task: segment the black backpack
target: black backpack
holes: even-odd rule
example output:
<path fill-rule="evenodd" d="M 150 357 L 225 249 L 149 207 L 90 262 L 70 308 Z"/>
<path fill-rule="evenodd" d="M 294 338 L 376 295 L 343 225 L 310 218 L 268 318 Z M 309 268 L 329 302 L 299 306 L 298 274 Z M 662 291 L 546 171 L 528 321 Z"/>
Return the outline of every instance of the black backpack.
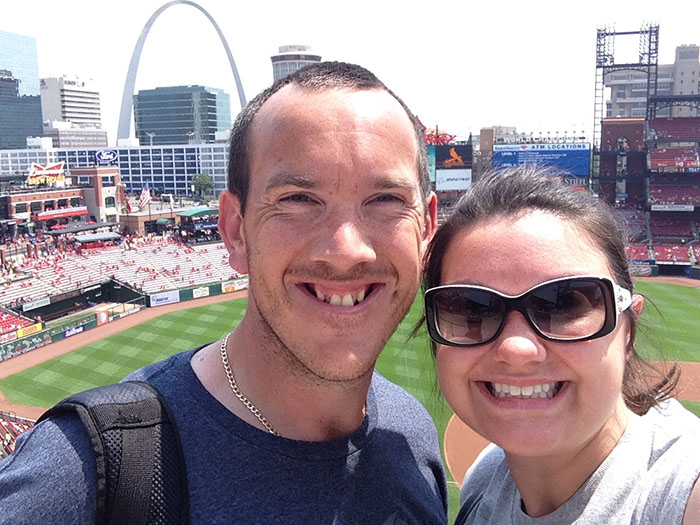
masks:
<path fill-rule="evenodd" d="M 90 437 L 96 457 L 97 481 L 96 524 L 187 524 L 189 520 L 189 505 L 185 461 L 175 422 L 165 400 L 157 389 L 144 382 L 131 381 L 96 388 L 73 395 L 62 401 L 42 415 L 38 421 L 69 412 L 77 413 Z"/>

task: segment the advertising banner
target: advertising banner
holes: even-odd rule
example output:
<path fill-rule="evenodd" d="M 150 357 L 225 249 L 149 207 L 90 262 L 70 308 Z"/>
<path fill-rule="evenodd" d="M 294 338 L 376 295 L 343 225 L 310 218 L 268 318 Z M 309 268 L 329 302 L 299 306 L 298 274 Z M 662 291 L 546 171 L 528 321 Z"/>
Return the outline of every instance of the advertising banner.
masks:
<path fill-rule="evenodd" d="M 22 306 L 22 310 L 25 312 L 45 306 L 51 304 L 51 301 L 49 297 L 44 298 L 40 299 L 27 303 Z"/>
<path fill-rule="evenodd" d="M 435 164 L 436 170 L 463 169 L 472 167 L 472 145 L 450 145 L 444 146 L 440 145 L 435 147 Z"/>
<path fill-rule="evenodd" d="M 591 147 L 589 143 L 547 143 L 543 144 L 528 144 L 494 145 L 493 162 L 494 169 L 499 169 L 527 164 L 536 164 L 566 172 L 572 175 L 588 177 L 589 173 Z"/>
<path fill-rule="evenodd" d="M 11 331 L 13 332 L 3 333 L 5 334 L 0 334 L 0 343 L 3 343 L 17 339 L 17 335 L 16 331 Z"/>
<path fill-rule="evenodd" d="M 37 334 L 21 339 L 0 344 L 0 360 L 5 360 L 17 355 L 19 355 L 51 343 L 52 341 L 50 334 L 46 330 L 45 332 Z"/>
<path fill-rule="evenodd" d="M 427 161 L 429 176 L 430 181 L 434 183 L 435 181 L 436 160 L 435 153 L 435 145 L 427 145 Z"/>
<path fill-rule="evenodd" d="M 568 176 L 570 177 L 563 177 L 563 182 L 565 184 L 573 189 L 586 189 L 588 186 L 588 178 Z"/>
<path fill-rule="evenodd" d="M 204 221 L 200 222 L 194 223 L 194 229 L 198 231 L 203 230 L 209 229 L 212 230 L 217 230 L 218 228 L 218 222 L 216 221 Z"/>
<path fill-rule="evenodd" d="M 210 292 L 208 287 L 200 287 L 192 290 L 193 298 L 198 298 L 205 297 L 209 296 Z"/>
<path fill-rule="evenodd" d="M 27 185 L 34 185 L 59 182 L 65 181 L 64 166 L 65 162 L 58 162 L 60 163 L 48 164 L 44 166 L 34 163 L 30 166 L 27 181 L 26 180 Z"/>
<path fill-rule="evenodd" d="M 248 277 L 238 279 L 222 283 L 222 293 L 228 293 L 241 290 L 248 288 Z"/>
<path fill-rule="evenodd" d="M 67 338 L 76 335 L 85 331 L 85 325 L 79 325 L 74 327 L 73 327 L 64 331 L 63 334 L 64 338 Z"/>
<path fill-rule="evenodd" d="M 108 310 L 104 310 L 97 312 L 96 318 L 96 322 L 98 326 L 100 326 L 109 322 L 110 321 L 109 314 Z"/>
<path fill-rule="evenodd" d="M 660 204 L 651 204 L 651 211 L 671 211 L 690 212 L 694 212 L 694 205 L 667 204 L 664 205 Z"/>
<path fill-rule="evenodd" d="M 176 290 L 172 291 L 155 294 L 150 296 L 150 304 L 152 307 L 175 303 L 179 302 L 179 292 Z"/>
<path fill-rule="evenodd" d="M 630 265 L 629 267 L 630 275 L 634 277 L 645 277 L 652 276 L 652 267 L 648 265 Z"/>
<path fill-rule="evenodd" d="M 436 169 L 436 191 L 463 191 L 471 187 L 472 173 L 472 169 L 450 169 L 446 170 L 440 169 Z"/>
<path fill-rule="evenodd" d="M 17 331 L 17 337 L 22 338 L 36 333 L 42 331 L 43 323 L 37 323 L 32 325 L 24 327 L 18 330 Z"/>

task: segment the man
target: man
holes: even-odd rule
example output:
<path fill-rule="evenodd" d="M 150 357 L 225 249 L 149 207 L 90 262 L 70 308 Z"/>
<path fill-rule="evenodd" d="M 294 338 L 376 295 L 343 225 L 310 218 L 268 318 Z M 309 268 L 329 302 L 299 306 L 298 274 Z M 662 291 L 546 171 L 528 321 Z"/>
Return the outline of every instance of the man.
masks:
<path fill-rule="evenodd" d="M 221 195 L 219 229 L 230 256 L 231 267 L 250 276 L 247 312 L 238 327 L 221 341 L 171 358 L 132 374 L 131 378 L 149 381 L 165 395 L 179 428 L 187 466 L 190 514 L 193 523 L 441 523 L 446 521 L 446 486 L 434 427 L 425 409 L 410 395 L 373 372 L 377 356 L 410 307 L 417 291 L 423 254 L 436 228 L 436 197 L 430 190 L 420 128 L 404 104 L 369 72 L 355 65 L 323 62 L 303 69 L 258 95 L 238 117 L 232 132 L 228 190 Z M 40 425 L 19 445 L 14 468 L 0 464 L 0 485 L 30 481 L 51 492 L 42 507 L 61 508 L 55 519 L 83 522 L 94 510 L 94 473 L 85 466 L 92 451 L 73 420 L 56 419 Z M 17 500 L 0 487 L 0 496 L 27 506 L 38 491 Z M 43 461 L 29 457 L 41 452 Z"/>

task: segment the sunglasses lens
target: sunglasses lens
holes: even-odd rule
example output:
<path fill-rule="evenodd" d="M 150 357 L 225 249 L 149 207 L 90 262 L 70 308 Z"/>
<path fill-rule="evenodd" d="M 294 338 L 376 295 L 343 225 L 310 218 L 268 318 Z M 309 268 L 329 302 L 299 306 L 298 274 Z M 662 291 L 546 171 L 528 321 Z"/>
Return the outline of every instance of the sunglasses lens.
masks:
<path fill-rule="evenodd" d="M 528 316 L 543 334 L 550 337 L 563 340 L 583 338 L 598 333 L 606 322 L 606 290 L 599 281 L 572 280 L 552 283 L 536 289 L 527 297 L 526 307 Z"/>
<path fill-rule="evenodd" d="M 434 295 L 435 315 L 435 320 L 438 331 L 448 341 L 459 344 L 478 344 L 488 340 L 496 333 L 504 317 L 505 309 L 504 304 L 498 296 L 488 291 L 455 288 L 440 290 Z"/>

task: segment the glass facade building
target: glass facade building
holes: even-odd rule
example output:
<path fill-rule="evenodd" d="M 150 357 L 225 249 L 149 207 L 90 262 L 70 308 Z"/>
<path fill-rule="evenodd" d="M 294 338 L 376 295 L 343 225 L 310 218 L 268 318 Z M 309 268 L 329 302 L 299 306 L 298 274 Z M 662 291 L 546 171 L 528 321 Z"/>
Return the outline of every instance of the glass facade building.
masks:
<path fill-rule="evenodd" d="M 19 150 L 0 150 L 0 176 L 7 174 L 19 175 L 27 173 L 33 162 L 42 165 L 64 162 L 67 172 L 76 167 L 87 167 L 99 164 L 96 155 L 97 151 L 110 150 L 117 154 L 115 164 L 119 167 L 120 179 L 126 186 L 128 192 L 137 192 L 146 186 L 157 193 L 170 193 L 184 195 L 191 194 L 192 179 L 195 174 L 200 173 L 210 176 L 214 182 L 214 189 L 217 194 L 226 189 L 227 182 L 228 144 L 183 144 L 168 146 L 145 146 L 126 148 L 65 148 L 50 150 L 29 149 Z"/>
<path fill-rule="evenodd" d="M 37 60 L 36 41 L 34 37 L 21 35 L 0 31 L 0 149 L 27 148 L 26 137 L 31 136 L 41 136 L 43 131 L 39 81 Z"/>
<path fill-rule="evenodd" d="M 301 45 L 287 45 L 279 47 L 279 53 L 271 57 L 273 69 L 273 80 L 276 81 L 291 74 L 307 65 L 321 61 L 321 56 L 313 53 L 309 46 Z"/>
<path fill-rule="evenodd" d="M 231 123 L 230 96 L 222 90 L 200 86 L 172 86 L 139 91 L 134 97 L 134 112 L 136 136 L 142 144 L 157 145 L 214 142 L 216 132 L 230 130 Z"/>

